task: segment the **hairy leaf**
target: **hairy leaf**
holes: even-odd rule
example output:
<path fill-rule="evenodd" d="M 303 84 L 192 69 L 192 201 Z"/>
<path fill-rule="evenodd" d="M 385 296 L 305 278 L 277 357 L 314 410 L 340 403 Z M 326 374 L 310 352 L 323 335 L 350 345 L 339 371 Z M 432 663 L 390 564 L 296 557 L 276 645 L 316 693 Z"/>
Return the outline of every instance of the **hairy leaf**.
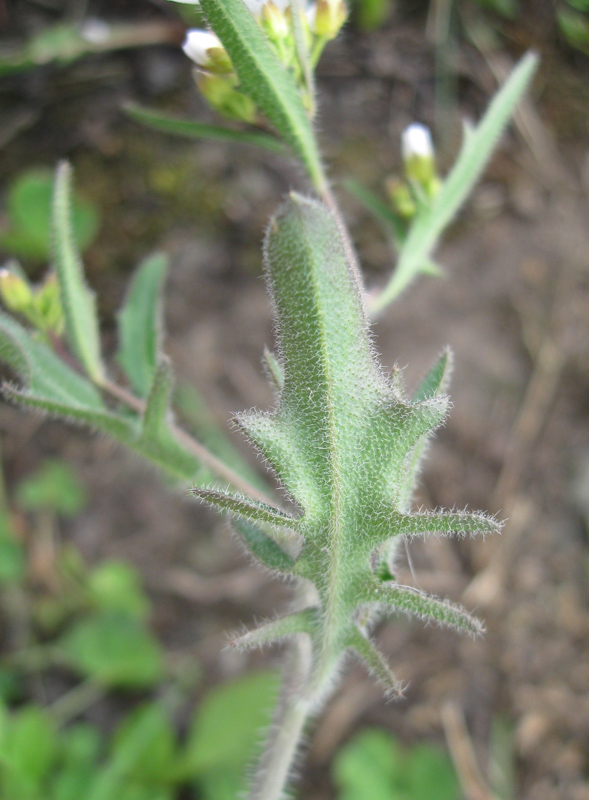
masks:
<path fill-rule="evenodd" d="M 99 384 L 103 381 L 104 373 L 100 352 L 100 338 L 95 299 L 93 294 L 85 283 L 79 252 L 75 243 L 71 208 L 72 186 L 72 173 L 70 165 L 63 161 L 57 168 L 53 205 L 53 240 L 55 264 L 58 277 L 61 300 L 64 311 L 68 341 L 88 375 L 94 382 Z"/>
<path fill-rule="evenodd" d="M 514 110 L 528 86 L 536 69 L 538 61 L 536 54 L 528 53 L 518 64 L 500 91 L 496 94 L 479 125 L 473 130 L 465 127 L 462 149 L 450 173 L 444 181 L 441 189 L 430 207 L 419 214 L 404 243 L 397 266 L 390 281 L 373 303 L 371 308 L 374 313 L 380 312 L 407 287 L 435 246 L 440 235 L 457 213 L 480 176 Z"/>
<path fill-rule="evenodd" d="M 231 143 L 238 143 L 256 146 L 279 153 L 285 153 L 285 146 L 277 137 L 257 131 L 248 130 L 244 131 L 236 130 L 223 126 L 212 125 L 191 120 L 181 119 L 130 103 L 124 106 L 124 110 L 131 118 L 156 130 L 191 139 L 209 139 Z"/>
<path fill-rule="evenodd" d="M 146 398 L 151 386 L 162 344 L 162 289 L 168 267 L 167 255 L 156 253 L 143 261 L 133 278 L 130 285 L 125 303 L 119 314 L 119 350 L 117 359 L 138 396 Z"/>
<path fill-rule="evenodd" d="M 316 144 L 302 100 L 292 75 L 277 57 L 253 15 L 242 0 L 202 0 L 201 5 L 211 25 L 223 44 L 233 63 L 240 81 L 240 89 L 254 100 L 303 163 L 316 189 L 321 191 L 325 184 L 324 174 Z"/>

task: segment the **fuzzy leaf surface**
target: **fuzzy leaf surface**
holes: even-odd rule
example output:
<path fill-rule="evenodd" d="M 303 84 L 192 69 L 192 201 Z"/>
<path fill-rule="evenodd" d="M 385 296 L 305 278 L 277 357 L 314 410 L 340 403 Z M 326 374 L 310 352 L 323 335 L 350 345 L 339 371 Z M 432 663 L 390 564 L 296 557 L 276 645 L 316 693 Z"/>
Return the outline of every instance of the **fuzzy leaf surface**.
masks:
<path fill-rule="evenodd" d="M 321 189 L 324 183 L 323 170 L 311 126 L 293 76 L 277 57 L 253 15 L 242 0 L 203 0 L 201 4 L 207 18 L 229 55 L 239 78 L 241 90 L 252 98 L 303 163 L 316 188 Z"/>
<path fill-rule="evenodd" d="M 163 254 L 157 253 L 143 260 L 131 282 L 125 303 L 119 315 L 119 350 L 117 359 L 138 396 L 146 397 L 150 389 L 161 348 L 162 332 L 162 301 L 161 297 L 163 284 L 168 267 L 168 258 Z"/>
<path fill-rule="evenodd" d="M 100 337 L 95 297 L 85 282 L 81 260 L 74 237 L 72 210 L 72 167 L 66 162 L 62 162 L 57 168 L 53 204 L 53 241 L 55 265 L 58 277 L 62 305 L 64 310 L 67 336 L 70 345 L 90 378 L 99 384 L 103 381 L 104 373 L 100 352 Z"/>
<path fill-rule="evenodd" d="M 408 473 L 414 478 L 412 459 L 415 451 L 444 419 L 449 401 L 442 393 L 447 383 L 449 355 L 445 352 L 418 390 L 416 400 L 407 400 L 398 374 L 390 379 L 381 368 L 370 336 L 359 279 L 336 220 L 322 203 L 293 194 L 270 224 L 265 243 L 265 268 L 275 310 L 278 341 L 274 385 L 277 392 L 276 408 L 269 412 L 248 412 L 238 417 L 238 424 L 268 462 L 297 511 L 291 516 L 244 498 L 218 492 L 196 491 L 202 499 L 234 516 L 249 519 L 254 525 L 263 523 L 287 536 L 289 529 L 302 543 L 292 568 L 293 574 L 312 583 L 316 592 L 315 623 L 310 630 L 315 662 L 315 690 L 319 693 L 345 649 L 355 649 L 392 694 L 399 692 L 399 685 L 365 631 L 356 625 L 362 605 L 370 604 L 376 579 L 372 569 L 372 553 L 386 547 L 392 552 L 403 537 L 436 534 L 490 533 L 498 529 L 497 523 L 484 515 L 438 511 L 411 515 L 405 507 L 405 485 Z M 404 612 L 470 629 L 466 611 L 405 587 L 397 587 L 394 581 L 387 584 L 387 598 L 380 597 L 386 607 L 396 604 Z M 261 639 L 271 638 L 272 627 L 261 634 Z"/>

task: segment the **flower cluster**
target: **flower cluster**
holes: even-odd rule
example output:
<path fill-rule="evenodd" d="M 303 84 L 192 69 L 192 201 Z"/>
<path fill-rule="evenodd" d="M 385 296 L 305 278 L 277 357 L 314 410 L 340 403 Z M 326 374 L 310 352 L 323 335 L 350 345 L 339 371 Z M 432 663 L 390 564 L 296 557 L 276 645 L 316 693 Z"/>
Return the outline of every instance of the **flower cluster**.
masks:
<path fill-rule="evenodd" d="M 386 185 L 388 194 L 394 210 L 404 221 L 409 222 L 415 217 L 419 209 L 429 205 L 439 191 L 440 181 L 436 167 L 434 150 L 430 132 L 426 126 L 415 123 L 405 129 L 402 136 L 401 147 L 404 169 L 404 180 L 394 177 L 388 179 Z"/>
<path fill-rule="evenodd" d="M 196 65 L 196 80 L 201 92 L 210 105 L 227 117 L 253 123 L 257 122 L 258 112 L 253 101 L 239 90 L 239 82 L 230 59 L 218 37 L 209 30 L 193 29 L 188 31 L 183 48 L 185 53 Z M 293 73 L 300 87 L 304 89 L 304 78 L 296 47 L 292 16 L 292 8 L 288 0 L 244 0 L 245 4 L 255 17 L 264 31 L 280 59 Z M 347 8 L 344 0 L 316 0 L 309 4 L 301 2 L 301 28 L 306 39 L 311 66 L 315 67 L 327 42 L 336 37 L 347 17 Z M 189 2 L 198 6 L 198 0 L 174 0 L 178 2 Z"/>

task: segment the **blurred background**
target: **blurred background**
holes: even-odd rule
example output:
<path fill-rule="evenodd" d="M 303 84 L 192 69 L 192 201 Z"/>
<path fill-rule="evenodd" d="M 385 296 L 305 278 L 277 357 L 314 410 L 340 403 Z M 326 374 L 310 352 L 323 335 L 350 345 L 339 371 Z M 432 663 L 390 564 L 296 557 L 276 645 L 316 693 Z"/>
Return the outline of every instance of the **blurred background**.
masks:
<path fill-rule="evenodd" d="M 534 48 L 542 57 L 539 72 L 483 179 L 437 253 L 446 277 L 423 277 L 380 317 L 374 331 L 384 365 L 403 367 L 410 387 L 416 385 L 445 344 L 455 350 L 452 415 L 431 446 L 417 501 L 423 505 L 487 510 L 509 520 L 497 540 L 413 543 L 399 575 L 423 589 L 460 601 L 487 621 L 487 635 L 478 642 L 401 618 L 382 623 L 378 636 L 396 674 L 408 685 L 403 700 L 388 704 L 373 679 L 352 661 L 340 687 L 310 733 L 297 792 L 305 800 L 589 800 L 589 217 L 589 2 L 579 0 L 356 0 L 344 31 L 327 49 L 318 69 L 319 133 L 333 183 L 359 252 L 369 289 L 384 284 L 394 263 L 387 232 L 346 187 L 353 178 L 386 203 L 386 178 L 401 173 L 400 134 L 414 120 L 432 127 L 440 172 L 445 174 L 459 147 L 462 119 L 476 120 L 523 51 Z M 2 469 L 0 543 L 0 794 L 1 800 L 166 800 L 170 798 L 233 800 L 276 688 L 280 652 L 239 654 L 227 648 L 228 634 L 285 607 L 292 591 L 248 562 L 225 521 L 187 497 L 138 458 L 87 432 L 3 406 L 0 410 Z M 70 158 L 76 175 L 76 219 L 89 281 L 97 293 L 107 356 L 116 350 L 116 314 L 135 266 L 157 248 L 172 258 L 165 291 L 166 348 L 176 368 L 178 417 L 187 428 L 218 442 L 265 480 L 271 479 L 228 423 L 238 409 L 270 407 L 273 396 L 261 366 L 262 349 L 273 345 L 271 311 L 261 278 L 261 241 L 267 220 L 288 188 L 307 188 L 297 166 L 282 157 L 243 145 L 187 140 L 151 131 L 126 116 L 121 107 L 130 100 L 189 119 L 220 121 L 199 96 L 181 46 L 190 12 L 164 0 L 0 0 L 0 257 L 17 260 L 33 281 L 42 281 L 49 259 L 47 211 L 55 162 Z"/>

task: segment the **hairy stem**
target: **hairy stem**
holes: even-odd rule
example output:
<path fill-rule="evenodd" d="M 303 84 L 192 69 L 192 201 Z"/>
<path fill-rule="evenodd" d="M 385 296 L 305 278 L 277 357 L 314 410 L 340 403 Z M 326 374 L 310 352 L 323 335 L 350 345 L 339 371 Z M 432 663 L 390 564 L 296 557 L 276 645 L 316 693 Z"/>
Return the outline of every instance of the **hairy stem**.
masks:
<path fill-rule="evenodd" d="M 244 493 L 255 499 L 274 507 L 275 502 L 232 469 L 181 428 L 172 423 L 170 427 L 174 435 L 185 449 L 193 455 L 220 478 L 226 481 L 239 491 Z M 146 406 L 144 401 L 136 397 L 125 389 L 105 379 L 99 388 L 140 415 L 144 413 Z"/>
<path fill-rule="evenodd" d="M 263 752 L 256 769 L 249 795 L 247 800 L 282 800 L 285 796 L 284 792 L 297 754 L 307 720 L 313 707 L 312 699 L 306 688 L 309 677 L 311 662 L 310 642 L 307 637 L 299 636 L 290 644 L 284 667 L 281 693 Z"/>

